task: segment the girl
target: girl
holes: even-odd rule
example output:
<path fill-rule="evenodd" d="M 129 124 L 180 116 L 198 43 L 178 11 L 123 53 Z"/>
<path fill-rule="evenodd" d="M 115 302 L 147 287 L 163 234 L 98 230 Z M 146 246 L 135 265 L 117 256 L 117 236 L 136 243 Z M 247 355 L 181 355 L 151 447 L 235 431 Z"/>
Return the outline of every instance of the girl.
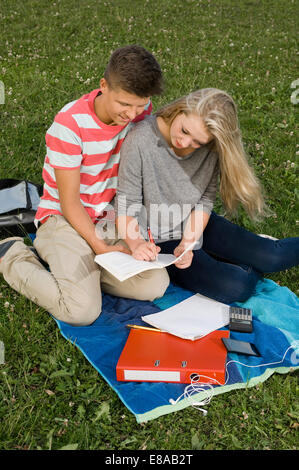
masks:
<path fill-rule="evenodd" d="M 122 147 L 118 189 L 116 198 L 117 224 L 120 235 L 126 240 L 134 258 L 142 260 L 154 260 L 158 253 L 172 253 L 178 257 L 191 243 L 198 241 L 194 249 L 189 251 L 176 263 L 167 268 L 171 281 L 180 286 L 224 303 L 242 302 L 252 295 L 257 282 L 267 273 L 283 270 L 299 263 L 299 238 L 290 238 L 279 240 L 262 237 L 246 230 L 215 214 L 212 210 L 218 187 L 218 179 L 220 175 L 220 194 L 223 202 L 229 212 L 234 213 L 240 202 L 251 218 L 255 219 L 265 213 L 265 205 L 260 184 L 248 162 L 243 147 L 235 103 L 227 93 L 212 88 L 197 91 L 181 98 L 162 108 L 153 116 L 138 124 L 127 137 Z M 149 227 L 156 243 L 147 241 L 147 227 Z"/>

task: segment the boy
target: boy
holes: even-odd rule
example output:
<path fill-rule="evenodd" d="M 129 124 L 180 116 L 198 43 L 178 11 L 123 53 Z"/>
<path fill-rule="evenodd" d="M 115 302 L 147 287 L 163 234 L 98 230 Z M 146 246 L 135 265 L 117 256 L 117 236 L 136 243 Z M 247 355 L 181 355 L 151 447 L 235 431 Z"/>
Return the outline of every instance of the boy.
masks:
<path fill-rule="evenodd" d="M 94 255 L 112 251 L 130 252 L 124 241 L 103 239 L 98 236 L 94 225 L 105 216 L 116 191 L 120 148 L 124 139 L 132 124 L 151 112 L 150 96 L 162 93 L 162 76 L 160 66 L 152 55 L 141 46 L 126 46 L 113 52 L 100 84 L 100 88 L 66 105 L 57 115 L 46 135 L 47 153 L 43 168 L 44 190 L 36 215 L 37 232 L 34 246 L 42 260 L 49 265 L 50 272 L 43 266 L 29 247 L 25 245 L 22 238 L 7 239 L 0 242 L 0 271 L 10 286 L 44 308 L 59 320 L 75 325 L 87 325 L 95 321 L 101 311 L 101 288 L 109 294 L 142 300 L 152 300 L 163 295 L 169 282 L 166 270 L 149 270 L 121 283 L 94 262 Z"/>

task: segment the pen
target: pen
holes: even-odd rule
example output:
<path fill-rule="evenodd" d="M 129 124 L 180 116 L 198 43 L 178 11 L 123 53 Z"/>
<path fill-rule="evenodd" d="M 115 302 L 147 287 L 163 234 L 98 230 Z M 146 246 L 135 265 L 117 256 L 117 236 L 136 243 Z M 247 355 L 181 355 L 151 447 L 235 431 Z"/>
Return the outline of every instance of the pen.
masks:
<path fill-rule="evenodd" d="M 161 332 L 161 330 L 156 328 L 152 328 L 139 325 L 127 324 L 126 327 L 136 329 L 148 330 L 157 332 Z"/>
<path fill-rule="evenodd" d="M 149 239 L 151 243 L 155 244 L 155 242 L 152 235 L 150 227 L 147 228 L 147 234 L 148 232 Z"/>

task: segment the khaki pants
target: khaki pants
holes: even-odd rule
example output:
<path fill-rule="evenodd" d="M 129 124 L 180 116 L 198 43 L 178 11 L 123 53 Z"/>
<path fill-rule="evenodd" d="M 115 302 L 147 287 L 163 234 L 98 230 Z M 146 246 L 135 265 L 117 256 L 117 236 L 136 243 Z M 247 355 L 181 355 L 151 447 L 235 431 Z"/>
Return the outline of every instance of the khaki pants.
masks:
<path fill-rule="evenodd" d="M 34 245 L 39 255 L 49 266 L 50 272 L 44 268 L 32 251 L 21 241 L 16 241 L 3 257 L 0 266 L 1 271 L 5 279 L 11 287 L 51 313 L 57 319 L 73 325 L 89 325 L 100 315 L 102 303 L 101 291 L 117 296 L 141 300 L 151 301 L 163 295 L 169 284 L 169 278 L 166 269 L 155 269 L 143 272 L 121 283 L 107 271 L 94 262 L 95 254 L 87 243 L 72 227 L 63 216 L 56 215 L 51 217 L 38 229 Z M 115 245 L 117 240 L 108 242 Z"/>

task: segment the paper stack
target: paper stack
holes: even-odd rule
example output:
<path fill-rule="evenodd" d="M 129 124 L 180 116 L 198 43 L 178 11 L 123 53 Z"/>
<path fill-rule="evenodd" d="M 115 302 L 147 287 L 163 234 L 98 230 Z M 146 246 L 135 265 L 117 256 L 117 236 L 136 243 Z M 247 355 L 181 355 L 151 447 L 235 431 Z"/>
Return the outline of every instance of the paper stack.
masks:
<path fill-rule="evenodd" d="M 185 339 L 194 340 L 203 337 L 212 332 L 229 324 L 229 306 L 220 302 L 208 298 L 199 294 L 196 294 L 172 307 L 157 313 L 148 315 L 141 317 L 143 321 L 163 331 Z"/>

